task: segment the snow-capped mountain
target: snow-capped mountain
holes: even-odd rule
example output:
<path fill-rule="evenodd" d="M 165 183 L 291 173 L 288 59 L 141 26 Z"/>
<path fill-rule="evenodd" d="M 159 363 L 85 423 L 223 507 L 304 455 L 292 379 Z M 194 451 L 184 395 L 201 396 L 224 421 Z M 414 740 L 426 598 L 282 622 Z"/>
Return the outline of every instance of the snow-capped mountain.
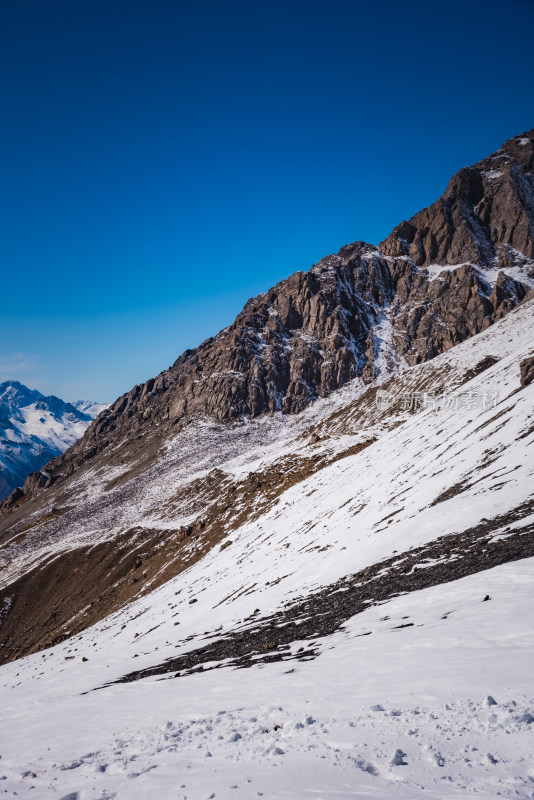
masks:
<path fill-rule="evenodd" d="M 504 144 L 496 154 L 454 177 L 442 199 L 396 229 L 378 249 L 356 242 L 248 303 L 232 326 L 183 356 L 170 369 L 118 399 L 65 454 L 54 459 L 2 504 L 0 523 L 0 733 L 0 776 L 4 791 L 42 798 L 217 798 L 290 797 L 462 800 L 532 797 L 534 540 L 534 296 L 531 289 L 534 252 L 534 137 L 534 130 Z"/>
<path fill-rule="evenodd" d="M 36 390 L 32 390 L 17 381 L 7 381 L 0 384 L 0 499 L 6 497 L 15 487 L 23 485 L 28 475 L 44 466 L 50 459 L 60 454 L 82 436 L 91 422 L 107 406 L 89 401 L 77 401 L 73 403 L 67 403 L 55 396 L 45 396 Z"/>
<path fill-rule="evenodd" d="M 92 419 L 96 418 L 104 409 L 108 407 L 108 404 L 100 403 L 88 400 L 76 400 L 71 403 L 77 410 L 83 413 L 88 415 Z"/>

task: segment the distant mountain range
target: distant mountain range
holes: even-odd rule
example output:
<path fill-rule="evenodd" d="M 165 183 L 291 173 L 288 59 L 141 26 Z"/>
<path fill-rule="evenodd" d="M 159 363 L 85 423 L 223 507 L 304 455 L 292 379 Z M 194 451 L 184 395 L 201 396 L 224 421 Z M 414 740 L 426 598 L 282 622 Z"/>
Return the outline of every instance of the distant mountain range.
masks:
<path fill-rule="evenodd" d="M 75 441 L 82 436 L 91 422 L 107 406 L 92 401 L 80 400 L 68 403 L 55 396 L 45 396 L 38 391 L 31 389 L 17 381 L 7 381 L 0 384 L 0 499 L 6 498 L 16 486 L 22 486 L 30 473 L 40 469 L 52 458 L 62 453 Z"/>

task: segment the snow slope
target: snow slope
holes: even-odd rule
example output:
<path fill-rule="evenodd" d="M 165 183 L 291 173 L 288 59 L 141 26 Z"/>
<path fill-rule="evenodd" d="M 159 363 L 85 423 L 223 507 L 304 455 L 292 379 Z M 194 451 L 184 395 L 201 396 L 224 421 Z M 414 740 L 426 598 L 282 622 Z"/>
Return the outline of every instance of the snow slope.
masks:
<path fill-rule="evenodd" d="M 52 458 L 60 454 L 81 437 L 90 423 L 106 406 L 88 401 L 79 401 L 72 404 L 65 402 L 54 396 L 46 397 L 36 390 L 32 390 L 16 381 L 6 381 L 0 385 L 0 500 L 7 496 L 15 486 L 22 486 L 28 474 L 41 468 Z"/>
<path fill-rule="evenodd" d="M 534 559 L 527 560 L 375 607 L 354 619 L 347 630 L 319 643 L 322 656 L 294 667 L 283 662 L 245 670 L 220 670 L 173 680 L 146 679 L 143 683 L 123 684 L 87 694 L 82 693 L 120 674 L 132 650 L 116 644 L 118 625 L 102 633 L 83 636 L 46 655 L 37 654 L 2 670 L 2 727 L 0 776 L 8 796 L 103 798 L 241 798 L 266 797 L 307 798 L 532 797 L 534 697 L 531 680 L 532 648 L 531 617 Z M 413 628 L 395 628 L 406 616 L 417 622 Z M 147 641 L 137 644 L 137 652 L 147 648 Z M 488 590 L 492 602 L 482 602 Z M 497 702 L 488 706 L 488 695 Z"/>
<path fill-rule="evenodd" d="M 136 483 L 135 503 L 120 515 L 107 503 L 109 475 L 85 475 L 84 503 L 92 510 L 89 524 L 73 516 L 60 541 L 42 533 L 21 546 L 17 563 L 6 564 L 8 574 L 59 555 L 62 549 L 102 541 L 133 521 L 165 531 L 188 519 L 174 519 L 165 501 L 192 477 L 190 453 L 198 446 L 197 473 L 208 472 L 212 465 L 202 460 L 200 450 L 217 454 L 219 470 L 235 482 L 293 454 L 347 454 L 301 479 L 233 528 L 241 509 L 228 508 L 228 536 L 190 568 L 88 629 L 58 645 L 0 668 L 0 792 L 42 798 L 295 798 L 532 798 L 534 794 L 534 733 L 533 640 L 534 558 L 529 554 L 534 530 L 534 385 L 519 389 L 519 361 L 534 352 L 534 304 L 531 300 L 491 328 L 427 364 L 407 370 L 382 384 L 394 399 L 391 411 L 380 414 L 359 385 L 313 407 L 297 420 L 272 419 L 226 428 L 204 424 L 169 445 L 165 462 Z M 365 603 L 327 630 L 323 610 L 340 606 L 367 586 Z M 250 658 L 246 670 L 233 645 L 240 634 L 250 637 Z M 424 385 L 427 408 L 405 402 Z M 203 648 L 227 647 L 227 656 L 203 657 Z M 269 631 L 270 648 L 255 647 L 263 630 Z M 376 589 L 391 577 L 390 591 Z M 310 430 L 321 436 L 310 445 Z"/>
<path fill-rule="evenodd" d="M 108 407 L 108 404 L 103 403 L 99 403 L 89 400 L 75 400 L 70 404 L 83 413 L 89 415 L 93 419 L 97 417 L 102 411 Z"/>

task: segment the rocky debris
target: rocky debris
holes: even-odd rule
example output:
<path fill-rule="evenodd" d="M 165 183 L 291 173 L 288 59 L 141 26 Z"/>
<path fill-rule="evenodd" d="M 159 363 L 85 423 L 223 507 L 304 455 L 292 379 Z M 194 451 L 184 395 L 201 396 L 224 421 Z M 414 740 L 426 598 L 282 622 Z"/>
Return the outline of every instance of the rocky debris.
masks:
<path fill-rule="evenodd" d="M 496 364 L 499 360 L 498 358 L 492 355 L 487 355 L 479 362 L 472 368 L 466 370 L 464 378 L 466 382 L 476 377 L 480 374 Z"/>
<path fill-rule="evenodd" d="M 524 503 L 508 513 L 483 522 L 462 532 L 443 536 L 433 542 L 394 556 L 339 581 L 269 617 L 257 620 L 252 627 L 241 629 L 209 644 L 146 669 L 131 672 L 116 682 L 129 682 L 155 675 L 175 673 L 174 677 L 205 669 L 215 669 L 227 666 L 246 668 L 264 662 L 309 659 L 318 656 L 317 638 L 327 636 L 340 629 L 344 622 L 375 604 L 382 603 L 395 596 L 445 583 L 513 561 L 534 556 L 534 524 L 528 523 L 522 527 L 510 527 L 531 515 L 534 510 L 534 501 Z M 294 652 L 290 649 L 293 642 L 308 640 L 310 645 Z M 394 626 L 400 628 L 414 628 L 414 622 Z M 495 532 L 503 530 L 507 534 L 496 539 Z"/>
<path fill-rule="evenodd" d="M 436 497 L 429 505 L 431 507 L 451 499 L 456 496 L 466 491 L 470 488 L 470 484 L 466 481 L 462 481 L 448 488 L 443 492 Z"/>
<path fill-rule="evenodd" d="M 193 350 L 184 351 L 172 367 L 127 393 L 100 414 L 82 439 L 47 465 L 48 481 L 32 477 L 24 487 L 24 495 L 10 498 L 0 509 L 1 514 L 70 474 L 120 443 L 159 440 L 175 433 L 191 419 L 207 416 L 220 422 L 269 413 L 299 413 L 317 397 L 324 397 L 358 377 L 370 383 L 380 374 L 395 371 L 400 363 L 416 364 L 430 359 L 490 326 L 524 299 L 529 287 L 501 270 L 519 266 L 526 275 L 534 263 L 534 181 L 533 166 L 534 130 L 506 142 L 497 152 L 473 167 L 461 169 L 451 180 L 442 198 L 407 222 L 402 222 L 378 248 L 360 241 L 345 246 L 335 255 L 325 257 L 307 272 L 297 272 L 262 295 L 248 301 L 234 323 Z M 485 279 L 484 268 L 501 269 L 492 288 Z M 443 264 L 444 270 L 435 280 L 425 267 Z"/>
<path fill-rule="evenodd" d="M 530 356 L 522 361 L 520 364 L 520 382 L 521 388 L 525 388 L 527 386 L 531 384 L 534 379 L 534 356 Z"/>

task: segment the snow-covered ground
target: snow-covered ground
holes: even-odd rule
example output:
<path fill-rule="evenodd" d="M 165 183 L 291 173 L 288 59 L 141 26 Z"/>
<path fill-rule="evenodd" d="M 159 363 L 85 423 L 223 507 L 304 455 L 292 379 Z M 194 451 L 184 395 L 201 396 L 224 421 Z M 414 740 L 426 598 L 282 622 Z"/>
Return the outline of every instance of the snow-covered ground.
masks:
<path fill-rule="evenodd" d="M 116 646 L 116 626 L 96 635 L 94 630 L 45 655 L 37 654 L 2 669 L 0 793 L 41 798 L 254 798 L 459 798 L 532 797 L 534 790 L 534 709 L 532 619 L 534 558 L 392 600 L 358 615 L 344 630 L 318 643 L 322 653 L 315 661 L 261 665 L 245 670 L 218 670 L 170 680 L 147 679 L 82 694 L 119 676 L 132 657 L 131 648 Z M 398 628 L 405 620 L 414 621 L 413 627 Z"/>
<path fill-rule="evenodd" d="M 384 419 L 364 418 L 357 401 L 363 387 L 308 410 L 298 421 L 276 419 L 228 429 L 205 426 L 194 433 L 204 444 L 226 437 L 218 467 L 235 481 L 290 454 L 340 452 L 361 439 L 372 441 L 365 449 L 329 464 L 287 489 L 274 503 L 230 532 L 229 537 L 189 569 L 96 625 L 54 647 L 0 668 L 0 794 L 75 800 L 113 798 L 327 798 L 534 798 L 534 558 L 524 558 L 374 603 L 330 634 L 293 641 L 284 659 L 272 663 L 258 656 L 254 666 L 239 670 L 232 661 L 202 664 L 196 672 L 175 677 L 176 670 L 127 683 L 114 683 L 131 671 L 146 669 L 258 624 L 274 613 L 371 566 L 510 513 L 531 500 L 534 492 L 534 385 L 519 389 L 519 361 L 534 352 L 534 303 L 530 301 L 484 333 L 423 366 L 407 370 L 389 387 L 398 402 L 425 377 L 429 395 L 435 390 L 463 400 L 394 412 Z M 188 477 L 171 443 L 165 458 L 176 464 L 175 485 L 165 486 L 165 469 L 139 491 L 132 514 L 151 526 L 177 525 L 161 509 L 164 498 Z M 34 546 L 33 558 L 50 558 L 59 546 L 73 547 L 132 522 L 115 516 L 105 504 L 85 531 L 81 522 L 65 531 L 67 543 L 41 537 Z M 532 536 L 533 514 L 527 510 L 520 521 L 496 523 L 490 537 L 495 546 L 514 535 Z M 87 503 L 93 490 L 100 504 L 105 497 L 104 480 L 84 477 Z M 319 425 L 328 437 L 311 446 L 304 426 Z M 469 379 L 464 374 L 491 354 L 496 362 Z M 198 457 L 198 472 L 211 468 Z M 248 450 L 241 451 L 248 430 Z"/>
<path fill-rule="evenodd" d="M 469 262 L 465 262 L 470 266 L 473 267 L 478 273 L 487 283 L 491 288 L 495 284 L 500 273 L 502 272 L 507 276 L 525 285 L 530 289 L 534 288 L 534 262 L 523 257 L 523 261 L 518 266 L 494 268 L 484 268 Z M 458 269 L 466 264 L 446 265 L 435 264 L 424 268 L 430 280 L 435 280 L 446 273 Z M 522 255 L 514 251 L 518 256 Z"/>

